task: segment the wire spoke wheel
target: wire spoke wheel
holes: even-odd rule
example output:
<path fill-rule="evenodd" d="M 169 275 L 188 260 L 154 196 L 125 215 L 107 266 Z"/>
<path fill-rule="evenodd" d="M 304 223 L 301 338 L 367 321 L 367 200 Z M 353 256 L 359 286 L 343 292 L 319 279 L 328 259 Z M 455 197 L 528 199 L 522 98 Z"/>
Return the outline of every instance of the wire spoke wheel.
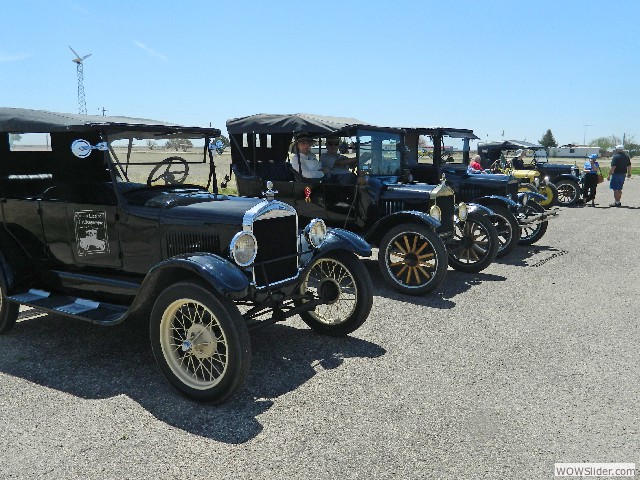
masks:
<path fill-rule="evenodd" d="M 322 303 L 311 310 L 301 312 L 300 315 L 304 322 L 318 333 L 334 336 L 341 336 L 351 333 L 361 326 L 369 315 L 373 301 L 373 288 L 369 274 L 367 270 L 359 259 L 353 254 L 342 252 L 332 252 L 326 256 L 316 259 L 308 269 L 300 286 L 300 294 L 306 298 L 296 301 L 296 305 L 303 305 L 308 302 L 310 298 L 319 299 Z"/>
<path fill-rule="evenodd" d="M 227 340 L 214 314 L 203 305 L 198 302 L 182 300 L 177 300 L 166 309 L 161 321 L 160 330 L 160 341 L 164 355 L 171 370 L 184 383 L 195 389 L 205 389 L 216 385 L 227 369 Z"/>
<path fill-rule="evenodd" d="M 160 369 L 170 383 L 184 395 L 197 401 L 220 402 L 227 398 L 244 380 L 248 372 L 251 358 L 250 339 L 246 325 L 236 306 L 228 299 L 216 295 L 198 284 L 186 282 L 170 286 L 161 293 L 153 307 L 149 328 L 153 352 Z"/>

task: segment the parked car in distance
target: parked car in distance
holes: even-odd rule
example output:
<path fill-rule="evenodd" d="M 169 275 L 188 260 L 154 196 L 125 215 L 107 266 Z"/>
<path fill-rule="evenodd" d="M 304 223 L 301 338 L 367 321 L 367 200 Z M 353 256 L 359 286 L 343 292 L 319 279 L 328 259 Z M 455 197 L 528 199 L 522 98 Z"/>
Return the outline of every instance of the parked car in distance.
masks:
<path fill-rule="evenodd" d="M 289 115 L 262 114 L 227 120 L 227 129 L 230 136 L 233 172 L 241 195 L 257 196 L 267 180 L 272 180 L 282 200 L 296 206 L 301 216 L 322 218 L 328 223 L 360 234 L 378 250 L 378 262 L 382 275 L 394 289 L 405 294 L 420 295 L 433 291 L 443 281 L 448 264 L 461 271 L 480 271 L 491 263 L 497 251 L 497 236 L 491 222 L 475 211 L 476 207 L 456 203 L 452 190 L 440 182 L 429 185 L 408 181 L 405 174 L 404 130 L 370 125 L 357 119 L 303 114 Z M 352 170 L 350 181 L 343 183 L 330 179 L 304 179 L 300 165 L 291 163 L 296 154 L 295 139 L 301 132 L 315 139 L 321 154 L 326 152 L 325 140 L 330 137 L 351 148 L 343 150 L 351 158 Z"/>
<path fill-rule="evenodd" d="M 538 193 L 530 192 L 519 192 L 518 181 L 512 175 L 496 174 L 467 174 L 470 152 L 469 147 L 470 141 L 479 139 L 472 130 L 466 129 L 435 126 L 437 127 L 405 128 L 408 164 L 412 177 L 421 182 L 431 183 L 444 176 L 446 184 L 454 190 L 457 198 L 465 202 L 473 202 L 488 207 L 493 213 L 492 217 L 497 230 L 500 242 L 498 258 L 506 256 L 519 244 L 531 244 L 543 238 L 548 226 L 548 220 L 558 215 L 556 211 L 546 211 L 534 201 Z M 454 157 L 450 148 L 445 156 L 445 144 L 454 140 L 462 142 L 462 151 Z M 420 156 L 421 145 L 428 142 L 430 155 Z"/>
<path fill-rule="evenodd" d="M 302 231 L 295 208 L 277 200 L 269 184 L 263 198 L 240 198 L 217 193 L 211 140 L 221 135 L 219 129 L 184 126 L 135 118 L 79 115 L 13 108 L 0 108 L 0 197 L 3 223 L 0 227 L 0 335 L 9 332 L 16 322 L 20 304 L 105 326 L 146 318 L 153 352 L 162 373 L 175 388 L 192 400 L 222 402 L 241 385 L 249 370 L 251 355 L 249 330 L 298 315 L 317 333 L 336 336 L 352 333 L 367 319 L 372 305 L 372 283 L 358 256 L 371 256 L 371 248 L 362 238 L 348 231 L 327 228 L 321 219 L 311 219 Z M 27 326 L 19 332 L 28 340 Z"/>

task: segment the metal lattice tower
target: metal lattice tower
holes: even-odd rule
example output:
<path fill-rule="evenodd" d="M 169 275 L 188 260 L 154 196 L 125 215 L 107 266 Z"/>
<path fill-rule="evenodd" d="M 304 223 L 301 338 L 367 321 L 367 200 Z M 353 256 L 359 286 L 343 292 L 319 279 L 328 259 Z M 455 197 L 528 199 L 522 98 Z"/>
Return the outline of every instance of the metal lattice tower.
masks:
<path fill-rule="evenodd" d="M 78 84 L 77 88 L 78 94 L 79 114 L 87 114 L 83 80 L 84 80 L 83 73 L 83 61 L 91 55 L 91 54 L 86 55 L 82 57 L 71 47 L 69 47 L 76 57 L 71 61 L 77 64 L 77 74 Z"/>

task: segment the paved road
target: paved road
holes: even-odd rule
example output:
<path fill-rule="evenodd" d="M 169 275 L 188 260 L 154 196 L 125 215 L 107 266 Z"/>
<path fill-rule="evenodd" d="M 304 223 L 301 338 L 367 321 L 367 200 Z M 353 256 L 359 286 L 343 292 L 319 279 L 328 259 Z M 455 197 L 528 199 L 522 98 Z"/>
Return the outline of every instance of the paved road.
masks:
<path fill-rule="evenodd" d="M 222 406 L 199 406 L 178 396 L 159 375 L 147 343 L 122 326 L 105 329 L 52 316 L 26 317 L 7 335 L 0 338 L 0 478 L 155 478 L 294 478 L 298 479 L 463 478 L 552 478 L 554 462 L 640 462 L 640 367 L 637 295 L 640 272 L 640 179 L 633 178 L 624 190 L 623 208 L 607 208 L 612 194 L 601 185 L 597 208 L 567 208 L 550 226 L 547 234 L 535 247 L 519 247 L 514 254 L 477 275 L 465 275 L 449 270 L 445 286 L 438 294 L 420 298 L 400 297 L 387 288 L 372 262 L 368 264 L 377 288 L 373 313 L 365 325 L 350 338 L 338 339 L 315 336 L 297 320 L 252 333 L 254 354 L 250 378 L 237 396 Z"/>

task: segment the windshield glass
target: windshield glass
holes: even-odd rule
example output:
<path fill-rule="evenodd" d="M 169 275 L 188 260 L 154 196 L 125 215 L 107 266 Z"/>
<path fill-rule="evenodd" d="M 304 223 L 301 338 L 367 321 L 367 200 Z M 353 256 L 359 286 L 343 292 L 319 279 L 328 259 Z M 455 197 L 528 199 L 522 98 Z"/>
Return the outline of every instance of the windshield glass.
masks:
<path fill-rule="evenodd" d="M 401 173 L 401 140 L 400 133 L 371 131 L 366 131 L 360 130 L 358 134 L 359 158 L 359 170 L 370 175 L 384 175 L 399 176 Z"/>
<path fill-rule="evenodd" d="M 147 138 L 141 139 L 133 136 L 125 138 L 121 135 L 117 138 L 108 138 L 109 149 L 116 171 L 116 177 L 119 182 L 128 183 L 142 187 L 153 186 L 181 186 L 185 185 L 207 187 L 210 176 L 210 167 L 204 138 L 192 138 L 172 136 L 155 136 L 151 139 Z"/>

